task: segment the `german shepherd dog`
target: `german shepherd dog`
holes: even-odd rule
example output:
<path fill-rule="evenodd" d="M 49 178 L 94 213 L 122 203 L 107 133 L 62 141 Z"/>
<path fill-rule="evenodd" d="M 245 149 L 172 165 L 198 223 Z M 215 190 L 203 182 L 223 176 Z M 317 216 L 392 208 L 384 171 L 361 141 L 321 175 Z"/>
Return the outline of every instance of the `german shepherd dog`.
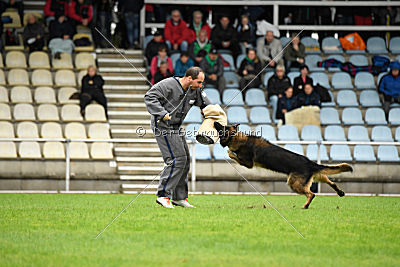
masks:
<path fill-rule="evenodd" d="M 307 209 L 315 196 L 310 190 L 311 182 L 318 181 L 326 183 L 335 190 L 341 198 L 346 194 L 334 183 L 326 176 L 345 172 L 354 171 L 349 164 L 343 163 L 336 165 L 329 166 L 325 165 L 320 165 L 310 160 L 306 157 L 292 152 L 271 143 L 261 137 L 246 134 L 237 130 L 238 125 L 232 125 L 224 126 L 217 122 L 213 122 L 220 138 L 220 144 L 224 147 L 228 146 L 228 153 L 229 157 L 245 167 L 250 168 L 257 166 L 288 175 L 287 183 L 295 193 L 306 195 L 307 199 L 302 209 Z"/>

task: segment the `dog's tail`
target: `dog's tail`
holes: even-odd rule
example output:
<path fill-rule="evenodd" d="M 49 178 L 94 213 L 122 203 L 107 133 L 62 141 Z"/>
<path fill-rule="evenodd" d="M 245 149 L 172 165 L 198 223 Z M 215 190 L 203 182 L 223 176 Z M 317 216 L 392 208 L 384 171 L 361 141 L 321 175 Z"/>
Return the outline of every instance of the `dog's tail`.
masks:
<path fill-rule="evenodd" d="M 352 172 L 353 170 L 353 169 L 349 164 L 345 163 L 340 163 L 342 164 L 332 165 L 319 165 L 322 167 L 320 171 L 321 174 L 330 175 L 338 174 L 344 172 Z"/>

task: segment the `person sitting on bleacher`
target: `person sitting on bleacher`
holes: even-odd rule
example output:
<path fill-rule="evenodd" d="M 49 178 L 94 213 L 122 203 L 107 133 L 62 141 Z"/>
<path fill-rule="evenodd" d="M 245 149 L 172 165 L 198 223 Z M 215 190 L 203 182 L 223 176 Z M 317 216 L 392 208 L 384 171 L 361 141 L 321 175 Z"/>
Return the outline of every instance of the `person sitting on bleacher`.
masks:
<path fill-rule="evenodd" d="M 278 105 L 276 115 L 276 119 L 281 120 L 282 120 L 283 124 L 285 124 L 285 113 L 286 113 L 296 108 L 296 98 L 293 94 L 293 89 L 292 87 L 288 87 L 285 91 L 283 96 L 279 98 L 278 103 Z"/>
<path fill-rule="evenodd" d="M 189 26 L 188 31 L 189 36 L 188 39 L 189 43 L 193 42 L 198 38 L 201 31 L 206 31 L 207 35 L 208 40 L 209 39 L 211 34 L 211 29 L 209 25 L 204 21 L 203 20 L 203 15 L 201 11 L 198 10 L 193 12 L 193 18 L 192 22 Z"/>
<path fill-rule="evenodd" d="M 48 26 L 50 22 L 55 19 L 55 12 L 59 10 L 63 12 L 65 16 L 68 16 L 68 1 L 66 0 L 47 0 L 44 6 L 44 15 L 46 19 L 46 23 Z"/>
<path fill-rule="evenodd" d="M 86 107 L 93 99 L 98 103 L 104 107 L 105 113 L 108 119 L 107 104 L 107 100 L 103 90 L 104 81 L 102 77 L 97 74 L 97 69 L 93 66 L 88 66 L 87 73 L 82 79 L 81 85 L 82 84 L 80 96 L 80 103 L 81 113 L 84 117 Z"/>
<path fill-rule="evenodd" d="M 268 80 L 267 90 L 268 94 L 268 98 L 273 110 L 272 118 L 276 119 L 276 115 L 278 99 L 283 96 L 284 92 L 286 88 L 291 87 L 291 82 L 289 78 L 285 75 L 285 69 L 283 65 L 278 65 L 275 70 L 275 74 Z"/>
<path fill-rule="evenodd" d="M 166 62 L 162 61 L 160 64 L 159 70 L 155 73 L 154 78 L 154 84 L 155 84 L 166 78 L 172 77 L 173 75 L 168 69 L 168 64 Z"/>
<path fill-rule="evenodd" d="M 188 30 L 186 22 L 181 18 L 181 14 L 179 10 L 173 10 L 171 13 L 171 18 L 166 22 L 164 30 L 164 37 L 169 49 L 176 50 L 180 49 L 182 51 L 187 51 L 188 47 Z"/>
<path fill-rule="evenodd" d="M 203 59 L 200 63 L 200 68 L 204 71 L 205 77 L 205 82 L 206 84 L 210 84 L 217 87 L 221 95 L 222 95 L 224 90 L 225 90 L 226 85 L 225 83 L 225 79 L 223 75 L 224 70 L 224 66 L 222 60 L 223 59 L 219 56 L 216 48 L 211 48 L 210 52 Z"/>
<path fill-rule="evenodd" d="M 159 50 L 160 46 L 167 47 L 167 46 L 164 40 L 163 39 L 162 34 L 158 31 L 156 31 L 153 36 L 153 38 L 147 45 L 145 51 L 145 55 L 148 62 L 148 64 L 150 64 L 153 57 L 157 55 Z"/>
<path fill-rule="evenodd" d="M 400 103 L 400 76 L 399 78 L 400 63 L 397 61 L 395 61 L 390 64 L 390 73 L 387 74 L 381 78 L 378 88 L 379 92 L 383 94 L 384 102 L 383 106 L 387 119 L 389 114 L 390 106 L 392 101 L 395 102 Z"/>
<path fill-rule="evenodd" d="M 58 10 L 55 15 L 56 16 L 56 20 L 51 21 L 49 29 L 50 40 L 49 45 L 49 49 L 51 50 L 52 56 L 57 59 L 61 59 L 61 53 L 69 53 L 71 56 L 75 46 L 72 38 L 75 33 L 75 29 L 67 19 L 62 11 Z"/>
<path fill-rule="evenodd" d="M 241 22 L 237 27 L 236 29 L 237 33 L 237 37 L 239 44 L 240 49 L 242 54 L 246 54 L 247 49 L 252 48 L 255 41 L 255 30 L 253 26 L 249 21 L 249 17 L 246 15 L 242 15 L 241 18 Z"/>
<path fill-rule="evenodd" d="M 296 96 L 301 92 L 305 89 L 304 88 L 305 84 L 313 84 L 313 79 L 308 75 L 309 73 L 309 69 L 307 65 L 301 65 L 300 68 L 300 75 L 294 79 L 293 94 Z"/>
<path fill-rule="evenodd" d="M 0 0 L 0 15 L 4 12 L 5 12 L 7 8 L 14 8 L 18 10 L 18 13 L 20 17 L 20 21 L 22 25 L 23 23 L 24 9 L 24 5 L 22 0 Z"/>
<path fill-rule="evenodd" d="M 179 59 L 177 59 L 175 66 L 174 72 L 176 76 L 181 77 L 183 77 L 185 74 L 187 69 L 194 66 L 194 62 L 193 61 L 189 56 L 187 52 L 182 52 Z"/>
<path fill-rule="evenodd" d="M 152 81 L 151 81 L 154 85 L 154 76 L 155 74 L 159 69 L 161 62 L 165 62 L 168 64 L 168 68 L 171 73 L 173 73 L 174 72 L 171 58 L 167 55 L 167 47 L 165 46 L 160 46 L 158 51 L 158 55 L 153 57 L 153 58 L 151 61 L 150 69 L 150 73 L 152 78 Z"/>
<path fill-rule="evenodd" d="M 30 52 L 43 50 L 44 44 L 44 38 L 45 30 L 42 24 L 37 22 L 35 17 L 34 15 L 30 15 L 28 19 L 28 23 L 25 27 L 23 32 L 23 36 L 24 42 L 29 48 Z"/>
<path fill-rule="evenodd" d="M 247 91 L 242 89 L 246 88 L 247 89 L 252 88 L 256 88 L 260 87 L 261 83 L 261 75 L 259 75 L 262 70 L 262 66 L 261 63 L 256 55 L 256 50 L 252 48 L 248 49 L 248 50 L 246 58 L 242 61 L 240 67 L 238 71 L 238 73 L 241 77 L 239 84 L 243 94 L 244 96 Z"/>
<path fill-rule="evenodd" d="M 301 43 L 299 37 L 294 32 L 292 35 L 292 40 L 290 44 L 287 47 L 284 53 L 284 57 L 286 62 L 286 69 L 289 71 L 291 67 L 292 68 L 297 68 L 304 64 L 305 60 L 305 46 Z"/>
<path fill-rule="evenodd" d="M 207 55 L 211 48 L 211 43 L 207 37 L 207 32 L 202 30 L 203 31 L 200 31 L 199 35 L 193 43 L 191 43 L 188 51 L 191 58 L 194 59 L 196 67 L 197 65 L 198 67 L 203 58 Z"/>
<path fill-rule="evenodd" d="M 257 42 L 257 55 L 261 61 L 263 65 L 268 65 L 268 67 L 274 68 L 278 65 L 283 65 L 282 54 L 278 54 L 282 51 L 282 46 L 280 40 L 276 39 L 274 36 L 272 31 L 267 31 L 265 37 L 266 38 L 260 38 Z"/>
<path fill-rule="evenodd" d="M 87 0 L 71 0 L 68 7 L 68 15 L 76 24 L 74 25 L 78 25 L 81 24 L 84 26 L 88 26 L 91 21 L 92 21 L 93 15 L 93 5 L 90 3 L 93 1 Z"/>
<path fill-rule="evenodd" d="M 297 107 L 308 106 L 316 106 L 321 107 L 320 97 L 313 89 L 313 88 L 312 84 L 307 83 L 304 87 L 304 91 L 299 93 L 296 97 L 296 105 Z"/>
<path fill-rule="evenodd" d="M 228 17 L 229 16 L 222 16 L 219 21 L 213 29 L 211 33 L 211 41 L 214 46 L 218 49 L 227 49 L 231 51 L 233 55 L 237 55 L 237 48 L 238 46 L 236 32 L 232 25 L 230 25 L 230 21 Z"/>

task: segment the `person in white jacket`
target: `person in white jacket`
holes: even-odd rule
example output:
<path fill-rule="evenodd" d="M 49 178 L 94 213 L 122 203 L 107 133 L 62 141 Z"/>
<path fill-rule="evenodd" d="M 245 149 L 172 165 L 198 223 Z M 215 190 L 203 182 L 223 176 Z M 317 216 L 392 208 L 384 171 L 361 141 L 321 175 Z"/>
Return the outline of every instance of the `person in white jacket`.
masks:
<path fill-rule="evenodd" d="M 278 65 L 284 65 L 283 63 L 282 54 L 284 53 L 280 53 L 282 49 L 282 46 L 280 40 L 276 39 L 274 36 L 272 31 L 267 31 L 265 37 L 266 38 L 260 38 L 257 42 L 257 55 L 258 57 L 264 65 L 264 66 L 269 64 L 269 67 L 274 68 Z"/>

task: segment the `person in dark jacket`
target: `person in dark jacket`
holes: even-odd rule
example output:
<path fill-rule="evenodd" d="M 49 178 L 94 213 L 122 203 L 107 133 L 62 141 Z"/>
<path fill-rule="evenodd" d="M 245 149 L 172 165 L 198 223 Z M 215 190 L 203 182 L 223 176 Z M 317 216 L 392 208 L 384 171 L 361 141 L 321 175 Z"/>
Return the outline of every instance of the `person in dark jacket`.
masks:
<path fill-rule="evenodd" d="M 55 19 L 55 13 L 56 11 L 60 11 L 64 13 L 65 16 L 68 16 L 68 0 L 46 0 L 43 11 L 46 19 L 46 24 L 49 25 L 51 21 Z"/>
<path fill-rule="evenodd" d="M 289 78 L 285 75 L 285 69 L 283 65 L 277 65 L 276 70 L 275 68 L 275 73 L 268 81 L 267 90 L 268 94 L 268 98 L 272 107 L 273 111 L 272 118 L 276 119 L 276 115 L 278 99 L 283 96 L 284 92 L 286 88 L 291 87 L 291 83 Z"/>
<path fill-rule="evenodd" d="M 111 12 L 112 10 L 114 5 L 114 1 L 112 0 L 96 0 L 95 2 L 94 9 L 95 11 L 94 22 L 99 31 L 103 33 L 108 40 L 112 39 L 111 38 L 111 21 L 112 23 Z M 109 45 L 107 41 L 102 38 L 102 36 L 95 31 L 93 33 L 94 43 L 101 47 L 106 48 L 104 47 L 109 47 Z"/>
<path fill-rule="evenodd" d="M 93 8 L 92 1 L 88 0 L 72 0 L 69 2 L 68 11 L 68 15 L 71 20 L 77 25 L 81 24 L 84 26 L 88 26 L 91 21 L 92 21 L 93 17 Z"/>
<path fill-rule="evenodd" d="M 72 40 L 74 33 L 75 35 L 75 29 L 73 25 L 67 20 L 62 11 L 57 11 L 55 16 L 57 16 L 55 20 L 51 21 L 49 29 L 50 40 L 49 44 L 49 48 L 53 56 L 57 59 L 61 59 L 61 53 L 68 53 L 72 55 L 73 50 L 75 46 Z"/>
<path fill-rule="evenodd" d="M 286 68 L 289 72 L 290 68 L 297 68 L 305 62 L 305 47 L 300 41 L 299 37 L 295 34 L 292 35 L 292 40 L 291 42 L 287 47 L 284 54 Z"/>
<path fill-rule="evenodd" d="M 223 15 L 220 19 L 219 24 L 216 25 L 213 29 L 211 33 L 211 41 L 214 46 L 218 49 L 227 49 L 231 51 L 234 55 L 237 53 L 237 38 L 235 29 L 230 25 L 230 21 L 228 17 Z"/>
<path fill-rule="evenodd" d="M 25 27 L 23 32 L 23 36 L 24 42 L 29 48 L 30 52 L 43 50 L 44 44 L 44 37 L 45 31 L 43 25 L 39 23 L 36 21 L 36 17 L 34 15 L 30 15 L 28 19 L 28 23 Z"/>
<path fill-rule="evenodd" d="M 23 26 L 24 10 L 24 1 L 20 0 L 0 0 L 0 14 L 1 14 L 6 11 L 7 8 L 12 8 L 17 9 L 18 13 L 20 17 L 20 21 Z"/>
<path fill-rule="evenodd" d="M 400 63 L 397 61 L 395 61 L 390 64 L 390 73 L 387 74 L 381 78 L 378 88 L 379 92 L 383 94 L 384 103 L 383 106 L 387 119 L 389 112 L 391 103 L 394 102 L 400 103 L 400 76 L 399 78 Z"/>
<path fill-rule="evenodd" d="M 211 48 L 211 43 L 207 37 L 207 32 L 203 30 L 201 31 L 200 31 L 199 35 L 194 42 L 190 45 L 188 50 L 189 54 L 189 55 L 194 61 L 196 66 L 200 66 L 199 65 L 202 60 L 209 52 Z"/>
<path fill-rule="evenodd" d="M 168 64 L 164 61 L 160 63 L 160 65 L 159 70 L 155 73 L 154 78 L 154 84 L 155 84 L 166 78 L 172 77 L 173 75 L 168 69 Z"/>
<path fill-rule="evenodd" d="M 183 77 L 188 69 L 194 66 L 194 62 L 193 61 L 189 56 L 187 52 L 182 52 L 179 59 L 176 60 L 174 71 L 175 75 L 179 77 Z"/>
<path fill-rule="evenodd" d="M 102 77 L 96 73 L 96 68 L 93 66 L 89 66 L 87 70 L 87 74 L 82 78 L 82 84 L 80 96 L 80 103 L 81 113 L 83 117 L 84 115 L 86 106 L 93 100 L 94 100 L 98 103 L 104 107 L 105 113 L 108 119 L 107 104 L 107 100 L 104 93 L 103 89 L 104 81 Z"/>
<path fill-rule="evenodd" d="M 119 0 L 119 9 L 125 18 L 126 30 L 128 38 L 129 46 L 131 48 L 139 48 L 139 34 L 140 24 L 139 20 L 140 16 L 140 12 L 144 4 L 144 0 Z"/>
<path fill-rule="evenodd" d="M 167 45 L 163 39 L 162 34 L 158 31 L 156 31 L 153 35 L 153 39 L 148 43 L 145 49 L 145 54 L 148 64 L 150 64 L 153 57 L 157 55 L 160 47 L 166 47 L 167 49 Z"/>
<path fill-rule="evenodd" d="M 253 26 L 249 21 L 249 17 L 246 15 L 242 15 L 241 18 L 241 22 L 237 27 L 236 29 L 237 33 L 237 37 L 239 44 L 240 50 L 242 54 L 246 54 L 246 50 L 254 47 L 255 39 L 255 30 Z"/>
<path fill-rule="evenodd" d="M 285 114 L 290 111 L 296 108 L 296 98 L 293 94 L 293 88 L 291 87 L 287 87 L 284 94 L 278 101 L 278 106 L 276 115 L 276 119 L 280 119 L 284 122 L 282 123 L 285 124 Z"/>
<path fill-rule="evenodd" d="M 293 93 L 295 97 L 296 96 L 301 92 L 305 89 L 304 88 L 305 84 L 313 84 L 313 79 L 308 75 L 309 73 L 309 69 L 307 65 L 301 65 L 300 68 L 300 75 L 294 79 Z"/>
<path fill-rule="evenodd" d="M 296 96 L 296 107 L 309 106 L 316 106 L 321 107 L 320 97 L 313 89 L 313 88 L 312 84 L 306 84 L 304 87 L 304 91 L 300 93 Z"/>
<path fill-rule="evenodd" d="M 238 73 L 241 77 L 239 84 L 243 94 L 244 96 L 246 90 L 242 90 L 245 88 L 247 89 L 250 88 L 256 88 L 260 87 L 261 83 L 261 75 L 259 75 L 262 70 L 262 66 L 261 63 L 256 55 L 256 50 L 252 48 L 248 49 L 248 50 L 246 58 L 241 62 L 240 69 L 239 67 Z"/>
<path fill-rule="evenodd" d="M 218 54 L 216 48 L 212 48 L 210 51 L 200 63 L 200 68 L 204 71 L 206 78 L 205 76 L 205 81 L 207 84 L 211 84 L 217 87 L 220 92 L 221 96 L 225 89 L 226 83 L 225 85 L 225 80 L 223 76 L 224 68 L 223 64 L 222 59 Z"/>

